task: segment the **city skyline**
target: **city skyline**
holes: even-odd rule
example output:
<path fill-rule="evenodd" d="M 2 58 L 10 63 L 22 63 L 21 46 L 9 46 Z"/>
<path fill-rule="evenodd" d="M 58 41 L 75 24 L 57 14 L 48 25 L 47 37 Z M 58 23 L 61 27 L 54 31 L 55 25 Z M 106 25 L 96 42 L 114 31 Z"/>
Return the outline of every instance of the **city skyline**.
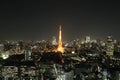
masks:
<path fill-rule="evenodd" d="M 119 7 L 120 9 L 119 3 L 118 3 L 114 1 L 104 2 L 90 1 L 86 2 L 78 1 L 61 1 L 63 0 L 57 1 L 35 1 L 29 0 L 31 1 L 13 1 L 15 2 L 7 1 L 2 1 L 0 6 L 1 11 L 0 16 L 0 25 L 1 29 L 0 30 L 0 39 L 14 39 L 31 39 L 36 40 L 49 39 L 53 37 L 51 36 L 56 36 L 58 40 L 58 26 L 61 25 L 62 25 L 63 41 L 72 40 L 74 39 L 83 37 L 87 35 L 91 36 L 95 38 L 105 38 L 109 35 L 111 35 L 116 39 L 120 39 L 119 29 L 120 23 L 119 24 L 120 18 L 120 12 Z"/>

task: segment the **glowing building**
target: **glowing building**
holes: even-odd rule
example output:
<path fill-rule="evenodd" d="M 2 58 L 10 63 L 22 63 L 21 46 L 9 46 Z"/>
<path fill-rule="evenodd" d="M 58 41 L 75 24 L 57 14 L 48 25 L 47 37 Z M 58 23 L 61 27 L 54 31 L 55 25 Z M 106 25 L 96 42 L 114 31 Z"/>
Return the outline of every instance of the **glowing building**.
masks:
<path fill-rule="evenodd" d="M 61 24 L 59 27 L 59 35 L 58 46 L 57 51 L 63 53 L 64 53 L 64 49 L 62 43 L 62 35 Z"/>
<path fill-rule="evenodd" d="M 53 36 L 52 41 L 52 45 L 57 45 L 56 37 Z"/>
<path fill-rule="evenodd" d="M 89 43 L 91 41 L 90 36 L 86 36 L 85 41 L 87 43 Z"/>
<path fill-rule="evenodd" d="M 108 36 L 107 38 L 106 49 L 106 53 L 108 56 L 112 56 L 114 51 L 114 44 L 112 36 Z"/>

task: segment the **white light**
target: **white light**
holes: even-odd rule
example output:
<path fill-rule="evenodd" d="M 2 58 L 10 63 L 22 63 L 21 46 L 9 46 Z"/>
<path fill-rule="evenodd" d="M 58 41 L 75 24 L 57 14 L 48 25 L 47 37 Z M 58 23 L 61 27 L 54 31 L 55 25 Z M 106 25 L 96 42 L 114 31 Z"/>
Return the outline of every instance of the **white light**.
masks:
<path fill-rule="evenodd" d="M 84 44 L 84 41 L 82 41 L 81 44 Z"/>
<path fill-rule="evenodd" d="M 4 59 L 6 59 L 10 56 L 8 55 L 7 55 L 3 54 L 2 57 Z"/>
<path fill-rule="evenodd" d="M 86 61 L 86 59 L 84 58 L 82 58 L 82 61 Z"/>
<path fill-rule="evenodd" d="M 76 51 L 72 51 L 72 54 L 76 53 L 74 52 Z"/>

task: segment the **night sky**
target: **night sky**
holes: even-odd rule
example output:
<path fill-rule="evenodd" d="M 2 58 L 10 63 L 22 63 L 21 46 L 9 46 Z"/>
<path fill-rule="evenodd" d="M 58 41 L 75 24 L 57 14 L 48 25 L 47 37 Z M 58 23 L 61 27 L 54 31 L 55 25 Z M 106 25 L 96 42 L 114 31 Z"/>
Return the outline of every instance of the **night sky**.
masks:
<path fill-rule="evenodd" d="M 58 37 L 58 33 L 59 25 L 62 25 L 63 39 L 65 41 L 72 40 L 77 38 L 81 38 L 80 39 L 86 36 L 86 35 L 90 35 L 91 37 L 96 38 L 104 39 L 109 35 L 114 35 L 112 36 L 116 39 L 120 39 L 120 5 L 118 2 L 112 1 L 106 2 L 99 0 L 100 1 L 95 0 L 97 1 L 88 0 L 90 1 L 84 0 L 70 0 L 72 1 L 66 0 L 53 0 L 55 1 L 49 0 L 48 1 L 42 0 L 37 1 L 33 0 L 27 0 L 29 1 L 23 0 L 17 0 L 13 2 L 4 0 L 5 1 L 0 2 L 0 39 L 14 40 L 23 39 L 27 40 L 25 39 L 38 40 L 46 39 L 44 40 L 50 39 L 53 37 L 51 36 L 56 36 L 57 39 Z"/>

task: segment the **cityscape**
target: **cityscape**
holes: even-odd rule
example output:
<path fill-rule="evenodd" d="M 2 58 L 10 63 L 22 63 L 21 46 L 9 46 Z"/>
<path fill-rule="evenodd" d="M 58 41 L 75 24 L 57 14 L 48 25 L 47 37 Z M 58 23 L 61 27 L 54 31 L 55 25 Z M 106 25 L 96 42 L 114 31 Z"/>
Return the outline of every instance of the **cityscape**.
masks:
<path fill-rule="evenodd" d="M 62 27 L 63 26 L 59 25 L 58 40 L 57 42 L 56 37 L 53 37 L 50 42 L 50 40 L 48 41 L 44 40 L 38 41 L 31 41 L 33 40 L 26 41 L 22 40 L 14 41 L 6 40 L 0 41 L 0 80 L 119 80 L 120 78 L 120 42 L 115 39 L 110 35 L 105 38 L 107 39 L 101 40 L 92 40 L 90 36 L 86 36 L 84 40 L 77 39 L 70 42 L 63 42 L 62 39 L 62 31 Z"/>
<path fill-rule="evenodd" d="M 0 3 L 0 80 L 120 80 L 120 5 L 118 1 L 112 0 L 107 1 L 95 0 L 11 0 L 2 0 Z"/>

